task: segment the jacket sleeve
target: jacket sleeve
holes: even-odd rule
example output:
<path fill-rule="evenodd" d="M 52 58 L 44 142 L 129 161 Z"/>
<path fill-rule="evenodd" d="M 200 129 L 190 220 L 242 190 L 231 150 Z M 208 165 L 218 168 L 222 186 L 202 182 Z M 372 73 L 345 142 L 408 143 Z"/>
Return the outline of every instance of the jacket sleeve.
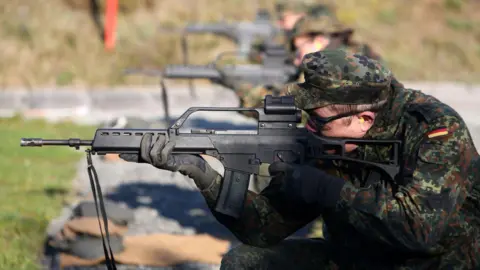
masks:
<path fill-rule="evenodd" d="M 376 240 L 406 251 L 427 252 L 432 250 L 444 234 L 448 225 L 456 222 L 462 224 L 458 213 L 466 197 L 472 181 L 469 177 L 467 172 L 477 154 L 468 130 L 463 121 L 455 117 L 443 117 L 421 132 L 421 140 L 414 140 L 419 143 L 418 152 L 414 153 L 415 166 L 411 180 L 408 184 L 399 187 L 396 191 L 392 193 L 392 188 L 384 185 L 364 188 L 357 188 L 348 182 L 341 191 L 341 199 L 332 215 L 340 217 L 355 228 L 361 234 L 376 238 Z"/>
<path fill-rule="evenodd" d="M 268 186 L 259 194 L 249 191 L 247 193 L 242 213 L 240 217 L 236 219 L 230 217 L 219 213 L 214 210 L 215 203 L 218 196 L 222 181 L 219 177 L 208 189 L 201 191 L 212 213 L 220 223 L 227 227 L 239 240 L 248 245 L 260 247 L 267 247 L 276 244 L 306 225 L 321 214 L 315 210 L 299 209 L 291 210 L 287 208 L 289 204 L 283 201 L 281 189 L 283 184 L 279 179 L 273 178 Z M 297 215 L 291 215 L 292 211 L 298 213 Z"/>

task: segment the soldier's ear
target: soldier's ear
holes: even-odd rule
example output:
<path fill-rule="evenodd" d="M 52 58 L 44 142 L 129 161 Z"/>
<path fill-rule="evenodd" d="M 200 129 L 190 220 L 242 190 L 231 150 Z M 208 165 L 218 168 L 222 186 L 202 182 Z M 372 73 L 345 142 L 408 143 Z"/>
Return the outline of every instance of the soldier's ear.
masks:
<path fill-rule="evenodd" d="M 318 51 L 324 50 L 330 43 L 330 39 L 328 37 L 321 35 L 317 36 L 316 36 L 313 41 L 314 42 L 315 50 Z"/>
<path fill-rule="evenodd" d="M 364 132 L 368 131 L 373 125 L 375 120 L 375 114 L 374 112 L 366 111 L 364 112 L 362 112 L 357 115 L 361 130 Z"/>

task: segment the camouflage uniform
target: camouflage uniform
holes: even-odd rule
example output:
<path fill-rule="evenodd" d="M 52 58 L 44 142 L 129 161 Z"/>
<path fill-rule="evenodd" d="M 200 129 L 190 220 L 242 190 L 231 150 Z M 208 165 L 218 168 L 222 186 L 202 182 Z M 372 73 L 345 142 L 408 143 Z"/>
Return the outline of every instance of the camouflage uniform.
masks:
<path fill-rule="evenodd" d="M 302 67 L 305 73 L 305 83 L 287 85 L 285 93 L 295 95 L 297 106 L 306 110 L 332 104 L 370 104 L 386 98 L 388 102 L 377 114 L 374 124 L 366 134 L 365 139 L 396 139 L 402 141 L 400 164 L 402 174 L 393 181 L 380 176 L 373 171 L 340 162 L 321 166 L 345 181 L 335 207 L 321 213 L 305 209 L 289 209 L 290 203 L 282 198 L 282 179 L 274 178 L 268 187 L 259 194 L 248 192 L 240 219 L 232 219 L 215 212 L 213 208 L 221 182 L 218 180 L 202 193 L 217 219 L 228 228 L 245 244 L 230 250 L 223 258 L 222 269 L 480 269 L 480 159 L 465 122 L 455 110 L 433 97 L 416 90 L 405 88 L 393 78 L 391 72 L 379 63 L 360 55 L 353 55 L 340 50 L 311 53 L 304 57 Z M 288 236 L 320 215 L 324 218 L 330 237 L 326 240 L 313 239 L 283 240 Z M 358 146 L 351 155 L 375 162 L 388 158 L 386 152 L 375 146 Z"/>
<path fill-rule="evenodd" d="M 301 14 L 305 14 L 307 16 L 313 16 L 313 17 L 322 15 L 335 16 L 335 9 L 333 5 L 327 1 L 293 1 L 277 1 L 275 6 L 275 10 L 278 15 L 284 12 L 292 12 Z"/>

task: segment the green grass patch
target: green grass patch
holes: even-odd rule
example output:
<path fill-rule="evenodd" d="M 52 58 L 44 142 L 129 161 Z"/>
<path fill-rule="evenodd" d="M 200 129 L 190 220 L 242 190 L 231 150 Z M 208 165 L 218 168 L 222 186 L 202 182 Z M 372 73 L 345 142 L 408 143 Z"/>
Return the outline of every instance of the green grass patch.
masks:
<path fill-rule="evenodd" d="M 73 137 L 88 138 L 93 137 L 94 127 L 75 125 L 71 123 L 51 124 L 41 121 L 26 121 L 19 117 L 7 119 L 0 119 L 0 152 L 0 187 L 0 269 L 39 269 L 39 257 L 42 253 L 46 226 L 50 220 L 59 214 L 64 200 L 68 196 L 72 179 L 75 175 L 76 162 L 82 157 L 83 151 L 74 152 L 72 148 L 65 147 L 23 148 L 19 146 L 20 138 L 25 137 L 60 138 L 68 138 Z"/>

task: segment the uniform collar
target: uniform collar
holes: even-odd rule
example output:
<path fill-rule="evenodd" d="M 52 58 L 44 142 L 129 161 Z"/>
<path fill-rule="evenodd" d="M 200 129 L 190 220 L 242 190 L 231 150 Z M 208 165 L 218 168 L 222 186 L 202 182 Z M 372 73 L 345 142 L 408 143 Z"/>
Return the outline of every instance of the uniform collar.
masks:
<path fill-rule="evenodd" d="M 393 86 L 392 89 L 393 93 L 393 97 L 389 100 L 387 105 L 379 112 L 377 114 L 375 121 L 373 125 L 367 133 L 364 138 L 367 139 L 394 139 L 397 137 L 399 130 L 408 102 L 411 98 L 412 92 L 407 90 L 402 87 Z"/>

